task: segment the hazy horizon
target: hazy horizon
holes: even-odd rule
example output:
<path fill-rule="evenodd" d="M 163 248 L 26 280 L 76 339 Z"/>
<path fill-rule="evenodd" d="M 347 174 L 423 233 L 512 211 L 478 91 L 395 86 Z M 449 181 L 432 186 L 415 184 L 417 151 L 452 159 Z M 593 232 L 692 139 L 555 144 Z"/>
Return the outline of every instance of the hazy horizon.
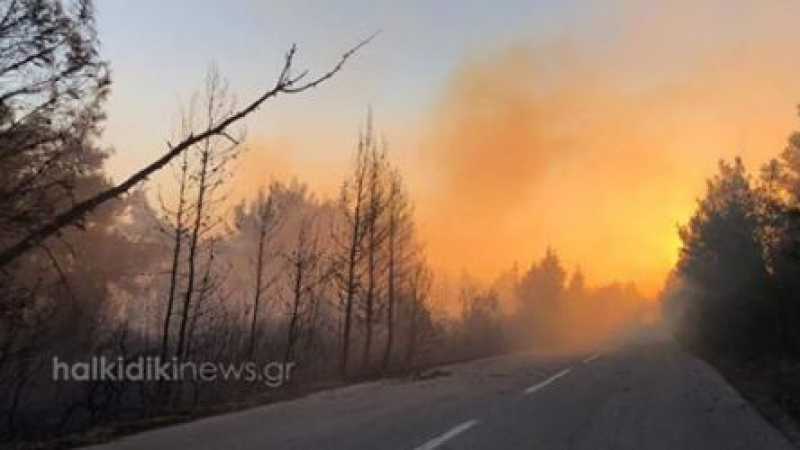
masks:
<path fill-rule="evenodd" d="M 381 33 L 337 79 L 305 98 L 274 102 L 248 123 L 248 144 L 233 189 L 235 196 L 251 195 L 271 178 L 300 178 L 321 196 L 335 196 L 347 167 L 368 106 L 374 110 L 378 131 L 388 139 L 390 157 L 403 171 L 416 203 L 420 227 L 432 267 L 454 275 L 466 271 L 487 281 L 517 262 L 522 268 L 541 256 L 548 245 L 557 248 L 569 267 L 580 265 L 592 284 L 630 280 L 651 296 L 659 291 L 678 254 L 677 225 L 686 221 L 720 157 L 742 155 L 752 168 L 780 150 L 795 122 L 800 90 L 792 81 L 800 62 L 790 45 L 800 33 L 790 21 L 800 9 L 784 2 L 716 1 L 703 3 L 654 1 L 510 2 L 492 6 L 492 15 L 481 2 L 381 3 L 350 1 L 335 6 L 320 2 L 244 2 L 236 8 L 223 7 L 218 1 L 171 4 L 110 2 L 97 6 L 104 55 L 112 64 L 114 83 L 103 142 L 117 149 L 108 168 L 116 180 L 161 152 L 174 131 L 180 103 L 200 87 L 208 63 L 215 60 L 241 102 L 272 81 L 282 54 L 293 41 L 300 45 L 303 63 L 322 68 L 343 49 L 378 29 Z M 452 19 L 437 22 L 444 13 Z"/>

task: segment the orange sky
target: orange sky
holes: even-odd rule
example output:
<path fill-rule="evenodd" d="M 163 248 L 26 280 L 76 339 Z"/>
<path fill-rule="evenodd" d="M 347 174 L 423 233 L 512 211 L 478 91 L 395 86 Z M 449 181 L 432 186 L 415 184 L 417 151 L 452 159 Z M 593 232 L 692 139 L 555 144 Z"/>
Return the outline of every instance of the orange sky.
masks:
<path fill-rule="evenodd" d="M 800 55 L 795 48 L 800 39 L 800 3 L 774 0 L 756 1 L 608 1 L 608 8 L 563 10 L 541 37 L 524 33 L 524 18 L 515 18 L 515 29 L 494 36 L 483 26 L 462 49 L 444 35 L 425 40 L 427 46 L 408 46 L 408 40 L 444 30 L 412 28 L 419 22 L 409 10 L 384 25 L 380 15 L 370 16 L 369 29 L 383 29 L 385 33 L 333 82 L 299 98 L 281 99 L 248 123 L 249 151 L 241 160 L 234 195 L 249 195 L 271 176 L 307 179 L 322 195 L 334 195 L 344 173 L 368 104 L 373 106 L 378 127 L 389 141 L 391 157 L 402 167 L 417 206 L 418 218 L 432 265 L 455 275 L 464 269 L 486 280 L 518 261 L 524 268 L 549 245 L 558 249 L 569 266 L 581 265 L 590 282 L 634 281 L 647 293 L 657 292 L 678 253 L 677 225 L 686 220 L 720 158 L 742 155 L 752 168 L 779 152 L 788 133 L 797 128 L 795 105 L 800 101 Z M 125 97 L 128 71 L 115 72 L 123 96 L 112 98 L 110 139 L 115 143 L 135 141 L 152 153 L 122 153 L 113 162 L 118 169 L 156 154 L 168 133 L 131 128 L 138 134 L 130 137 L 120 124 L 139 124 L 144 110 L 165 124 L 170 114 Z M 347 28 L 331 31 L 345 43 L 365 33 Z M 463 23 L 446 32 L 470 37 L 470 29 Z M 491 11 L 475 11 L 471 20 L 490 16 Z M 174 103 L 173 96 L 160 98 L 161 106 Z"/>
<path fill-rule="evenodd" d="M 797 58 L 781 60 L 765 41 L 763 45 L 716 49 L 712 59 L 700 54 L 668 78 L 644 82 L 634 74 L 609 72 L 570 47 L 542 49 L 513 45 L 493 54 L 466 61 L 454 72 L 431 115 L 430 130 L 422 149 L 427 190 L 420 201 L 428 245 L 433 261 L 448 269 L 464 266 L 487 278 L 516 259 L 525 267 L 549 245 L 559 249 L 569 264 L 581 264 L 592 281 L 633 280 L 647 293 L 657 293 L 668 270 L 675 264 L 679 242 L 675 228 L 687 219 L 718 159 L 742 155 L 755 172 L 762 161 L 778 154 L 788 133 L 796 128 L 795 102 L 800 101 Z"/>

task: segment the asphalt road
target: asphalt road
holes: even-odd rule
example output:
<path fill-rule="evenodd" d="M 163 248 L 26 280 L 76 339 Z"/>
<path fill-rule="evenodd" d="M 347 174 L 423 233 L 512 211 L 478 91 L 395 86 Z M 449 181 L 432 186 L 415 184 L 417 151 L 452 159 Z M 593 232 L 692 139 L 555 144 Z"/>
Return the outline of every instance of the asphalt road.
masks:
<path fill-rule="evenodd" d="M 631 342 L 568 358 L 547 358 L 521 353 L 444 367 L 447 375 L 421 381 L 397 380 L 374 382 L 315 394 L 304 398 L 133 435 L 96 448 L 107 449 L 371 449 L 692 449 L 759 450 L 793 448 L 779 431 L 775 430 L 709 366 L 685 352 L 662 334 L 650 333 Z"/>

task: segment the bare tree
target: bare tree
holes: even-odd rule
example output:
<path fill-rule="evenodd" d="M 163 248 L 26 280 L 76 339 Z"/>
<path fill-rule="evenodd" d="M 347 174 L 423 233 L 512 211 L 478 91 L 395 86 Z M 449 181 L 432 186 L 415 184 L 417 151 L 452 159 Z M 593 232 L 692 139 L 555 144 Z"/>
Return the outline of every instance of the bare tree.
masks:
<path fill-rule="evenodd" d="M 189 181 L 189 153 L 182 153 L 179 170 L 179 181 L 178 204 L 173 212 L 162 202 L 162 211 L 167 221 L 171 223 L 172 228 L 169 232 L 172 240 L 172 258 L 170 264 L 170 276 L 166 309 L 164 313 L 160 354 L 161 360 L 168 358 L 171 329 L 171 320 L 174 313 L 175 299 L 178 287 L 178 282 L 184 237 L 186 233 L 187 185 Z M 171 221 L 169 216 L 174 216 Z"/>
<path fill-rule="evenodd" d="M 385 195 L 385 182 L 388 169 L 385 152 L 379 149 L 374 135 L 370 116 L 367 133 L 368 161 L 368 177 L 366 223 L 366 246 L 365 251 L 367 255 L 367 283 L 364 306 L 364 318 L 365 336 L 362 354 L 362 370 L 368 370 L 376 321 L 375 313 L 378 307 L 378 297 L 380 293 L 380 278 L 382 269 L 380 260 L 386 235 L 386 230 L 384 221 L 386 208 Z"/>
<path fill-rule="evenodd" d="M 194 294 L 195 300 L 191 306 L 191 311 L 189 315 L 189 323 L 185 342 L 184 357 L 191 354 L 193 342 L 202 319 L 213 312 L 213 305 L 208 305 L 220 288 L 219 279 L 215 274 L 216 247 L 217 239 L 211 237 L 205 245 L 206 258 L 201 277 Z"/>
<path fill-rule="evenodd" d="M 251 321 L 247 355 L 252 359 L 255 350 L 258 320 L 261 303 L 264 292 L 270 283 L 265 278 L 265 272 L 267 244 L 275 230 L 278 222 L 278 216 L 276 211 L 272 192 L 265 194 L 261 191 L 255 205 L 255 220 L 254 227 L 257 234 L 257 242 L 255 260 L 255 278 Z M 244 225 L 240 223 L 240 227 Z"/>
<path fill-rule="evenodd" d="M 307 215 L 301 218 L 294 248 L 283 256 L 290 276 L 291 292 L 291 299 L 288 310 L 289 318 L 287 328 L 287 334 L 286 345 L 283 357 L 284 364 L 291 362 L 295 356 L 295 349 L 300 333 L 300 328 L 304 321 L 312 312 L 310 308 L 315 287 L 325 280 L 326 276 L 321 270 L 322 255 L 318 248 L 318 241 L 312 217 Z"/>
<path fill-rule="evenodd" d="M 241 109 L 227 102 L 205 101 L 206 117 L 197 127 L 188 125 L 175 145 L 168 142 L 163 154 L 116 185 L 107 178 L 103 168 L 107 152 L 96 144 L 109 80 L 106 64 L 98 56 L 91 0 L 12 0 L 0 3 L 0 163 L 5 171 L 0 180 L 0 390 L 10 394 L 0 399 L 0 434 L 41 430 L 74 429 L 123 417 L 154 413 L 150 386 L 104 383 L 51 385 L 46 366 L 53 353 L 76 359 L 94 353 L 120 357 L 124 363 L 156 351 L 162 356 L 227 358 L 232 348 L 243 349 L 249 332 L 251 348 L 256 329 L 239 320 L 241 311 L 230 306 L 225 260 L 230 237 L 220 226 L 225 164 L 242 140 L 232 129 L 274 96 L 304 92 L 332 78 L 368 40 L 347 51 L 331 69 L 315 78 L 294 68 L 296 47 L 290 48 L 276 82 Z M 303 357 L 301 342 L 322 342 L 336 349 L 335 334 L 322 328 L 337 317 L 324 281 L 330 272 L 321 247 L 311 238 L 309 245 L 297 245 L 303 268 L 292 272 L 300 281 L 293 290 L 288 347 L 277 348 L 286 358 Z M 159 221 L 168 239 L 129 234 L 132 229 L 152 231 L 152 222 L 131 217 L 130 209 L 138 200 L 147 210 L 147 219 L 157 216 L 144 194 L 131 190 L 167 164 L 175 168 L 179 186 L 175 203 L 164 207 Z M 255 293 L 248 288 L 246 299 L 254 302 L 253 323 L 258 319 L 270 261 L 267 240 L 271 232 L 262 230 L 257 252 Z M 360 279 L 357 266 L 350 293 L 358 296 Z M 149 322 L 154 302 L 159 303 L 155 327 Z M 140 275 L 153 266 L 164 273 Z M 355 228 L 363 233 L 363 223 Z"/>
<path fill-rule="evenodd" d="M 187 344 L 187 327 L 189 323 L 193 297 L 195 293 L 198 269 L 198 253 L 203 235 L 211 232 L 220 220 L 212 211 L 216 204 L 221 201 L 219 190 L 225 181 L 229 163 L 236 155 L 239 148 L 240 137 L 235 138 L 226 134 L 224 139 L 211 137 L 199 143 L 198 154 L 199 160 L 197 170 L 192 175 L 196 198 L 192 206 L 193 216 L 187 250 L 187 279 L 183 297 L 176 350 L 176 356 L 185 357 Z M 227 85 L 221 78 L 216 68 L 212 67 L 208 73 L 203 101 L 203 118 L 208 128 L 222 117 L 230 116 L 232 108 L 232 103 Z"/>
<path fill-rule="evenodd" d="M 389 191 L 387 200 L 388 218 L 388 258 L 386 318 L 387 334 L 382 363 L 382 370 L 386 371 L 389 367 L 394 346 L 396 316 L 395 312 L 399 294 L 398 286 L 402 285 L 407 271 L 406 267 L 413 256 L 413 226 L 409 202 L 403 183 L 401 174 L 397 170 L 390 172 Z"/>
<path fill-rule="evenodd" d="M 241 109 L 231 110 L 225 115 L 216 118 L 200 131 L 191 134 L 175 145 L 168 144 L 168 150 L 160 157 L 115 186 L 103 190 L 79 202 L 43 222 L 32 227 L 31 231 L 27 231 L 0 250 L 0 269 L 4 268 L 23 254 L 57 233 L 63 228 L 73 224 L 79 223 L 99 206 L 125 193 L 163 167 L 183 152 L 211 138 L 221 137 L 232 140 L 227 130 L 233 125 L 259 109 L 265 102 L 281 94 L 297 94 L 313 88 L 330 79 L 343 68 L 348 59 L 373 38 L 370 37 L 344 53 L 338 62 L 332 69 L 313 79 L 308 78 L 309 73 L 306 69 L 295 76 L 293 64 L 297 48 L 294 44 L 286 54 L 284 64 L 275 84 L 256 99 Z M 0 99 L 13 97 L 17 93 L 13 91 L 2 95 Z M 81 17 L 87 14 L 82 12 Z"/>
<path fill-rule="evenodd" d="M 432 282 L 432 275 L 430 271 L 423 262 L 419 262 L 412 270 L 408 283 L 409 298 L 408 307 L 408 312 L 409 322 L 406 329 L 407 333 L 406 337 L 405 360 L 406 367 L 410 370 L 416 369 L 417 356 L 422 338 L 429 329 L 429 325 L 431 320 L 429 309 L 426 304 L 430 293 Z"/>
<path fill-rule="evenodd" d="M 343 311 L 343 320 L 339 363 L 341 376 L 346 377 L 348 373 L 348 361 L 350 352 L 351 336 L 354 308 L 354 304 L 359 286 L 359 268 L 363 253 L 363 245 L 366 231 L 365 220 L 366 203 L 368 198 L 368 191 L 369 157 L 371 133 L 371 125 L 368 124 L 368 130 L 360 135 L 352 172 L 342 187 L 340 203 L 345 224 L 343 240 L 340 244 L 343 250 L 339 267 L 342 272 L 338 277 L 341 284 L 341 291 Z"/>

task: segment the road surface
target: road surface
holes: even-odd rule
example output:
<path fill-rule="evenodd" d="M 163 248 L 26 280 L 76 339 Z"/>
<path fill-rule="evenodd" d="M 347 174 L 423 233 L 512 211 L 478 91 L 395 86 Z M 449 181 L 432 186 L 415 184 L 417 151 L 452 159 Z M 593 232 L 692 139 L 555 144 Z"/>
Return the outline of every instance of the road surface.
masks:
<path fill-rule="evenodd" d="M 751 449 L 758 450 L 792 448 L 784 436 L 772 427 L 709 366 L 690 355 L 662 335 L 652 335 L 630 343 L 569 358 L 546 358 L 520 353 L 445 367 L 446 375 L 420 381 L 396 380 L 373 382 L 320 393 L 296 400 L 214 417 L 121 438 L 97 449 L 329 449 L 640 449 Z"/>

